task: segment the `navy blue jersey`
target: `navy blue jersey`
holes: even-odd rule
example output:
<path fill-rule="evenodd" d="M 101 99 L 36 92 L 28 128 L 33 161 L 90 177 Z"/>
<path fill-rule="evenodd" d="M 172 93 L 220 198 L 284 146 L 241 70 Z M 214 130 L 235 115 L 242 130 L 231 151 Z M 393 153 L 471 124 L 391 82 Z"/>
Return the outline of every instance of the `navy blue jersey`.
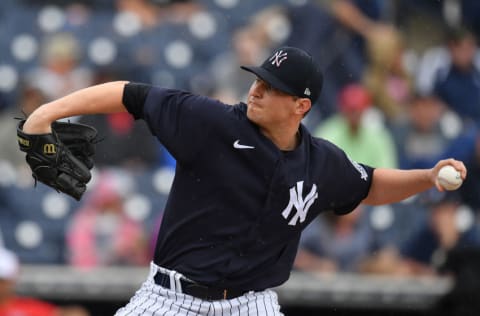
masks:
<path fill-rule="evenodd" d="M 154 261 L 158 265 L 175 270 L 198 282 L 212 286 L 250 290 L 261 290 L 279 285 L 288 279 L 296 253 L 301 231 L 321 212 L 328 211 L 344 214 L 353 210 L 367 195 L 370 187 L 373 169 L 350 160 L 343 151 L 327 141 L 312 137 L 304 126 L 300 127 L 301 143 L 294 151 L 283 152 L 261 133 L 258 127 L 246 117 L 246 104 L 228 105 L 212 99 L 177 90 L 129 83 L 125 88 L 123 102 L 130 113 L 137 119 L 144 119 L 153 133 L 177 160 L 175 177 L 166 207 L 156 246 Z"/>

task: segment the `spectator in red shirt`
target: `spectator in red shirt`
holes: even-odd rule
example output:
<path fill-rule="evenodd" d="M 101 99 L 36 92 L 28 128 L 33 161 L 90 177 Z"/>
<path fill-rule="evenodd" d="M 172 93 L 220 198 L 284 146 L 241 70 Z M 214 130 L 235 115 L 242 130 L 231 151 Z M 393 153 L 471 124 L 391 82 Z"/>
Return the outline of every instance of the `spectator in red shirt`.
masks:
<path fill-rule="evenodd" d="M 60 307 L 53 304 L 32 298 L 17 296 L 15 292 L 16 281 L 19 271 L 19 263 L 15 254 L 10 251 L 0 247 L 0 316 L 88 316 L 88 314 L 83 308 L 77 307 Z"/>

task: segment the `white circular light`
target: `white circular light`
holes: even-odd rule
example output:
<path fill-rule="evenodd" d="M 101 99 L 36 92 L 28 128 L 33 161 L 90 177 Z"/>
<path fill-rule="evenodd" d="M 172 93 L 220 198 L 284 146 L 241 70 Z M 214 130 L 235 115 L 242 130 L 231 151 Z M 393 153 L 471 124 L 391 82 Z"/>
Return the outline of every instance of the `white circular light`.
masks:
<path fill-rule="evenodd" d="M 93 40 L 91 44 L 89 45 L 88 54 L 91 60 L 95 63 L 99 65 L 106 65 L 112 63 L 115 58 L 117 54 L 117 50 L 116 46 L 113 41 L 107 38 L 100 37 Z"/>
<path fill-rule="evenodd" d="M 468 206 L 464 205 L 462 205 L 457 209 L 456 218 L 456 224 L 459 231 L 463 233 L 467 231 L 473 226 L 475 221 L 475 217 L 472 211 Z"/>
<path fill-rule="evenodd" d="M 458 115 L 451 111 L 448 111 L 441 117 L 440 122 L 440 127 L 445 136 L 449 138 L 449 139 L 453 139 L 457 137 L 461 132 L 463 128 L 463 124 L 462 121 Z"/>
<path fill-rule="evenodd" d="M 12 54 L 17 60 L 22 61 L 29 61 L 33 59 L 37 55 L 38 51 L 38 44 L 36 40 L 32 35 L 28 34 L 22 34 L 15 37 L 12 42 L 11 49 Z"/>
<path fill-rule="evenodd" d="M 119 170 L 111 169 L 111 171 L 110 171 L 114 181 L 114 186 L 115 190 L 120 196 L 124 197 L 130 194 L 134 191 L 135 187 L 135 181 L 131 173 L 124 170 Z"/>
<path fill-rule="evenodd" d="M 389 228 L 393 224 L 394 218 L 393 210 L 390 206 L 386 205 L 385 206 L 381 206 L 375 207 L 372 211 L 370 215 L 370 220 L 373 228 L 377 230 L 385 230 Z"/>
<path fill-rule="evenodd" d="M 132 219 L 139 222 L 143 221 L 150 215 L 152 207 L 150 200 L 145 196 L 140 194 L 136 194 L 129 197 L 125 203 L 125 213 Z"/>
<path fill-rule="evenodd" d="M 189 21 L 189 28 L 191 33 L 196 37 L 200 39 L 206 39 L 211 37 L 215 34 L 217 27 L 216 22 L 212 15 L 206 12 L 201 12 L 194 15 Z"/>
<path fill-rule="evenodd" d="M 40 227 L 37 223 L 30 221 L 25 221 L 18 224 L 15 231 L 15 237 L 17 241 L 21 246 L 25 248 L 30 249 L 37 247 L 42 241 L 43 237 L 43 233 Z"/>
<path fill-rule="evenodd" d="M 15 68 L 14 69 L 11 65 L 7 65 L 3 64 L 5 65 L 0 65 L 0 91 L 7 92 L 14 90 L 18 83 L 18 73 Z"/>
<path fill-rule="evenodd" d="M 53 6 L 45 6 L 40 12 L 38 18 L 38 23 L 40 28 L 45 32 L 53 32 L 57 31 L 61 29 L 65 23 L 65 16 L 63 11 L 59 7 Z"/>
<path fill-rule="evenodd" d="M 375 107 L 371 107 L 365 111 L 362 116 L 361 120 L 362 124 L 367 125 L 372 128 L 380 129 L 383 128 L 385 119 L 384 118 L 384 114 L 380 110 Z"/>
<path fill-rule="evenodd" d="M 64 218 L 67 214 L 69 210 L 69 204 L 67 200 L 64 196 L 54 192 L 52 192 L 47 194 L 44 198 L 42 202 L 42 210 L 46 216 L 52 219 L 59 219 Z"/>
<path fill-rule="evenodd" d="M 239 0 L 215 0 L 215 2 L 217 5 L 218 6 L 225 9 L 231 9 L 235 7 L 239 4 Z"/>
<path fill-rule="evenodd" d="M 11 163 L 5 160 L 0 160 L 0 174 L 2 175 L 0 178 L 0 186 L 2 187 L 6 187 L 15 184 L 17 176 L 17 174 L 16 170 Z"/>
<path fill-rule="evenodd" d="M 193 55 L 191 47 L 185 42 L 180 40 L 171 42 L 166 48 L 165 51 L 165 57 L 168 64 L 175 68 L 184 68 L 190 64 L 192 60 Z"/>
<path fill-rule="evenodd" d="M 158 192 L 164 194 L 168 194 L 171 188 L 173 181 L 175 173 L 171 168 L 160 168 L 153 176 L 153 186 L 157 191 Z"/>
<path fill-rule="evenodd" d="M 113 26 L 117 33 L 121 35 L 126 37 L 130 37 L 136 35 L 141 31 L 142 26 L 140 18 L 135 14 L 131 12 L 121 12 L 116 15 L 113 21 Z"/>
<path fill-rule="evenodd" d="M 274 42 L 279 43 L 284 42 L 290 34 L 291 30 L 291 26 L 290 23 L 285 17 L 281 16 L 274 16 L 268 21 L 267 22 L 267 32 L 269 36 Z"/>
<path fill-rule="evenodd" d="M 17 169 L 17 173 L 15 181 L 15 187 L 22 189 L 30 188 L 34 185 L 35 181 L 31 174 L 30 170 L 26 168 L 21 168 L 23 169 Z"/>

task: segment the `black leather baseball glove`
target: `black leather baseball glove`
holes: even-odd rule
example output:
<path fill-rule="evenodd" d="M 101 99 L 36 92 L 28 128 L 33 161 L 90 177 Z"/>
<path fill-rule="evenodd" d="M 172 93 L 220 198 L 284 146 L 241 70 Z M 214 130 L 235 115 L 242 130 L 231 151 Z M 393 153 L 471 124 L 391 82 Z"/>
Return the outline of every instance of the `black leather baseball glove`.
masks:
<path fill-rule="evenodd" d="M 79 201 L 86 189 L 86 185 L 91 178 L 90 170 L 93 166 L 94 145 L 96 141 L 97 132 L 94 128 L 87 125 L 72 123 L 54 122 L 52 125 L 52 133 L 46 134 L 27 134 L 23 132 L 24 119 L 18 123 L 17 130 L 18 142 L 20 149 L 26 153 L 26 160 L 32 171 L 33 178 L 59 191 L 69 195 Z"/>
<path fill-rule="evenodd" d="M 52 122 L 52 130 L 54 130 L 60 139 L 67 147 L 75 157 L 79 159 L 90 169 L 92 169 L 94 165 L 93 157 L 95 153 L 95 144 L 99 141 L 97 137 L 97 130 L 93 127 L 85 124 L 66 122 L 57 122 Z"/>

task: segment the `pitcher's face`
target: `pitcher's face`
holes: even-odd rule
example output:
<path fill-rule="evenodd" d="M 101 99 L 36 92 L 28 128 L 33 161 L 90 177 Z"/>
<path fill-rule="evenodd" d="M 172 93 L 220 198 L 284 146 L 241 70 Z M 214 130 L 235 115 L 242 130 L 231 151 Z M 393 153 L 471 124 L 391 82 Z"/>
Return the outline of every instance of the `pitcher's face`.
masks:
<path fill-rule="evenodd" d="M 259 78 L 257 78 L 252 84 L 249 90 L 247 104 L 247 117 L 253 122 L 260 126 L 268 126 L 282 122 L 288 119 L 292 115 L 294 114 L 297 97 L 290 95 L 272 87 L 266 82 Z"/>

